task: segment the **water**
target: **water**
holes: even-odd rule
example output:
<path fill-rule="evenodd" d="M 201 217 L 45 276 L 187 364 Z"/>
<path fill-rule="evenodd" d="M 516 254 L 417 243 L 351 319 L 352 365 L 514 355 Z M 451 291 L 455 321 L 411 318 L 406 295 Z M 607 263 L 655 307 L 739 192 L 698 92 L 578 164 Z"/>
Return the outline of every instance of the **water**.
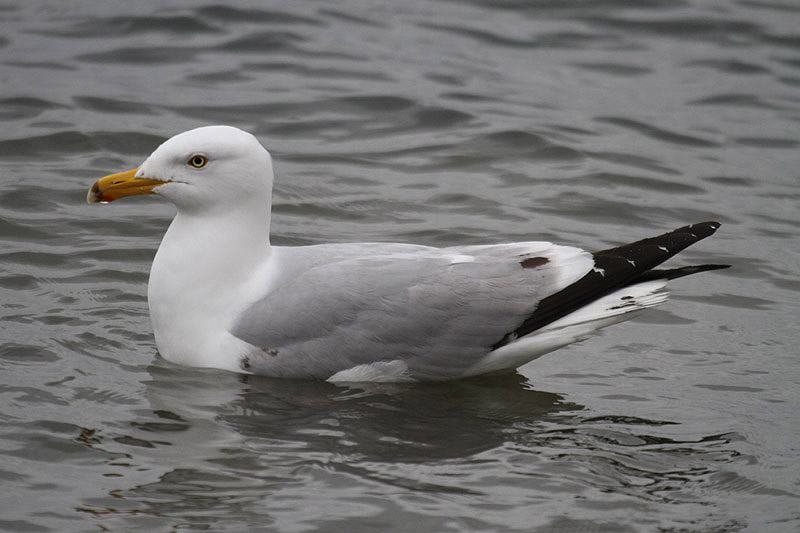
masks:
<path fill-rule="evenodd" d="M 792 0 L 597 2 L 247 2 L 198 4 L 190 1 L 118 3 L 10 0 L 0 6 L 0 155 L 0 366 L 0 529 L 7 531 L 288 531 L 783 532 L 800 530 L 798 315 L 800 110 L 800 7 Z M 338 387 L 325 383 L 277 381 L 173 366 L 156 357 L 145 299 L 149 264 L 173 210 L 152 198 L 134 198 L 103 207 L 85 205 L 85 191 L 97 177 L 136 166 L 161 140 L 185 129 L 220 121 L 252 131 L 273 151 L 278 178 L 273 229 L 277 244 L 383 240 L 445 245 L 541 238 L 597 249 L 710 218 L 724 222 L 717 235 L 683 254 L 685 262 L 728 262 L 735 268 L 680 280 L 670 303 L 636 320 L 543 358 L 513 377 L 437 385 Z"/>

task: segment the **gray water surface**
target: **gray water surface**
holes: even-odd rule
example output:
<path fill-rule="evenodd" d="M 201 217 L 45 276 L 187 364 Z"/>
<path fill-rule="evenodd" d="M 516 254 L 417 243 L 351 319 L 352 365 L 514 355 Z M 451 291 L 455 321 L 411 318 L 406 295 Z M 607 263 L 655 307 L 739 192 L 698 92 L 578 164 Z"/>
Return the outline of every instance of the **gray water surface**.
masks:
<path fill-rule="evenodd" d="M 800 134 L 800 5 L 791 0 L 527 2 L 189 2 L 9 1 L 0 11 L 0 531 L 283 531 L 784 532 L 800 530 L 800 297 Z M 174 209 L 155 198 L 131 198 L 106 206 L 86 206 L 85 191 L 99 176 L 135 167 L 163 140 L 185 129 L 222 122 L 252 131 L 272 151 L 276 166 L 274 242 L 283 245 L 371 240 L 444 245 L 544 239 L 596 249 L 652 235 L 692 222 L 721 220 L 719 232 L 673 261 L 731 263 L 734 268 L 678 280 L 668 304 L 528 365 L 516 376 L 434 385 L 336 387 L 327 383 L 282 381 L 170 365 L 157 356 L 146 307 L 148 267 Z"/>

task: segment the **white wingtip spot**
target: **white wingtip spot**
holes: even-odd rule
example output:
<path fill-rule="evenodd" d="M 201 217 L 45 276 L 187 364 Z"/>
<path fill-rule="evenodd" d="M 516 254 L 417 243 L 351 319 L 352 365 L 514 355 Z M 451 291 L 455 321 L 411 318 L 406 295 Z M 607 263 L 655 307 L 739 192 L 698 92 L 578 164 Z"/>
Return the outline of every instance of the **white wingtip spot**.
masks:
<path fill-rule="evenodd" d="M 636 265 L 635 261 L 630 259 L 627 259 L 627 262 L 631 264 L 631 265 L 635 267 Z"/>
<path fill-rule="evenodd" d="M 592 270 L 593 272 L 598 273 L 602 276 L 605 277 L 605 270 L 601 268 L 595 267 L 593 267 Z"/>
<path fill-rule="evenodd" d="M 669 252 L 668 248 L 667 248 L 663 246 L 658 246 L 658 248 L 666 253 L 670 253 Z"/>

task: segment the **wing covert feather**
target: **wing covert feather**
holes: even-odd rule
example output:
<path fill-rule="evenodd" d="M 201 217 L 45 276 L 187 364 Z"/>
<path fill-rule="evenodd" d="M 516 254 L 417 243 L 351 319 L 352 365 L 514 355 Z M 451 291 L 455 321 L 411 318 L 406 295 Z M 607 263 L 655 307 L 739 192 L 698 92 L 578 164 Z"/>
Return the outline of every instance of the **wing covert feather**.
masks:
<path fill-rule="evenodd" d="M 353 366 L 380 361 L 403 360 L 411 372 L 432 379 L 454 375 L 491 351 L 491 347 L 525 320 L 535 308 L 538 301 L 582 277 L 593 265 L 590 254 L 575 248 L 537 242 L 508 245 L 476 246 L 439 249 L 401 245 L 327 245 L 279 249 L 279 269 L 270 291 L 241 314 L 230 331 L 237 337 L 276 356 L 258 358 L 249 364 L 269 366 L 267 374 L 291 376 L 314 369 L 313 374 L 322 379 Z"/>

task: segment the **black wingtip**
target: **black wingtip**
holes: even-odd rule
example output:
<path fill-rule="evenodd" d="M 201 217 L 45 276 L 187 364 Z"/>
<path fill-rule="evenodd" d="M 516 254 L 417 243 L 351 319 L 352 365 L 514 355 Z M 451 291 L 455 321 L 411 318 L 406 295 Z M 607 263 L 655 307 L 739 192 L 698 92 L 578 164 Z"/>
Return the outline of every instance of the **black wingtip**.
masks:
<path fill-rule="evenodd" d="M 721 223 L 714 221 L 708 221 L 689 225 L 676 231 L 678 232 L 684 229 L 696 234 L 699 240 L 714 234 L 721 225 Z"/>
<path fill-rule="evenodd" d="M 634 280 L 631 284 L 640 283 L 646 281 L 660 279 L 671 280 L 702 272 L 731 268 L 731 265 L 723 264 L 706 264 L 704 265 L 696 265 L 681 267 L 670 269 L 653 269 L 643 273 Z"/>
<path fill-rule="evenodd" d="M 593 253 L 595 268 L 578 281 L 541 301 L 532 315 L 527 318 L 517 329 L 493 346 L 493 349 L 503 345 L 507 338 L 517 338 L 528 334 L 582 307 L 603 296 L 623 287 L 655 279 L 674 279 L 705 271 L 722 269 L 731 266 L 713 264 L 692 266 L 669 269 L 654 269 L 660 264 L 697 242 L 714 234 L 721 224 L 715 221 L 706 221 L 685 226 L 664 234 Z"/>
<path fill-rule="evenodd" d="M 631 243 L 596 252 L 594 256 L 606 256 L 617 255 L 632 259 L 636 259 L 632 256 L 648 256 L 652 261 L 651 268 L 682 251 L 693 244 L 714 234 L 721 224 L 715 221 L 708 221 L 684 226 L 672 231 L 653 237 L 647 238 Z M 656 246 L 664 253 L 655 253 L 651 250 L 647 253 L 646 248 Z"/>

